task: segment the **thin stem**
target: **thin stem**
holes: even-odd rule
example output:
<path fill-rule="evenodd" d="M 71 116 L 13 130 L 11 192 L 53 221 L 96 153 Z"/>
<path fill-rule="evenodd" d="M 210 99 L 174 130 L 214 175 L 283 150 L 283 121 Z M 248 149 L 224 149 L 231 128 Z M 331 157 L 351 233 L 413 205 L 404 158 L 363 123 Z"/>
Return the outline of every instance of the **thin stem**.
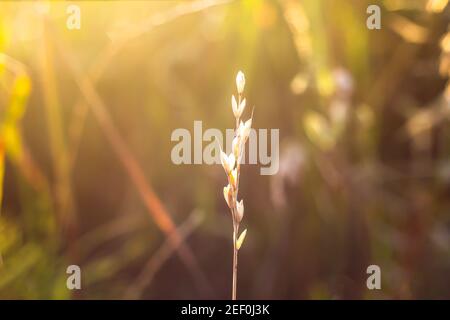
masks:
<path fill-rule="evenodd" d="M 238 251 L 236 246 L 237 240 L 238 229 L 239 227 L 234 221 L 233 223 L 233 266 L 232 295 L 232 300 L 236 300 L 237 284 L 237 266 L 238 262 L 237 257 L 238 259 Z"/>

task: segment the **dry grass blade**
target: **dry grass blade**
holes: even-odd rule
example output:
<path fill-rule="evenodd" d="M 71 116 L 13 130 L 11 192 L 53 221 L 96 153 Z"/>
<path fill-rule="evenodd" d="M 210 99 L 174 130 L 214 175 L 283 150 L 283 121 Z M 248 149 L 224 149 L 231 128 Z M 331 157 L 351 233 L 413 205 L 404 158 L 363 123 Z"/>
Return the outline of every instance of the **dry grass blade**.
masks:
<path fill-rule="evenodd" d="M 141 167 L 128 148 L 125 142 L 119 133 L 112 120 L 108 111 L 101 98 L 96 91 L 91 81 L 88 77 L 83 77 L 81 73 L 77 68 L 74 60 L 64 48 L 58 42 L 57 47 L 70 71 L 83 96 L 93 113 L 112 148 L 121 162 L 143 201 L 150 215 L 157 225 L 166 235 L 169 239 L 172 246 L 176 247 L 179 255 L 182 260 L 187 266 L 197 280 L 200 288 L 205 291 L 211 291 L 206 277 L 198 266 L 198 263 L 190 249 L 186 245 L 182 243 L 182 239 L 178 233 L 174 223 L 160 200 L 149 183 L 145 180 L 145 175 Z"/>
<path fill-rule="evenodd" d="M 125 299 L 137 299 L 141 297 L 144 290 L 151 282 L 157 272 L 178 247 L 173 246 L 170 237 L 148 261 L 134 282 L 127 291 L 125 295 Z M 184 223 L 178 228 L 178 232 L 183 242 L 198 226 L 199 226 L 203 219 L 202 213 L 194 211 Z"/>

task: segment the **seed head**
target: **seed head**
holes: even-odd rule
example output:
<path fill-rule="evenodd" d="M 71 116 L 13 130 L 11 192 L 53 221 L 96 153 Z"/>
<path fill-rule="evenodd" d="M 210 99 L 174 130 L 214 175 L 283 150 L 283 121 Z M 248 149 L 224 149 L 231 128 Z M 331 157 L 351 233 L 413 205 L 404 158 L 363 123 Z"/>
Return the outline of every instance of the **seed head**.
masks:
<path fill-rule="evenodd" d="M 244 213 L 244 207 L 243 200 L 240 201 L 236 203 L 237 215 L 237 219 L 239 223 L 240 223 L 243 217 Z"/>
<path fill-rule="evenodd" d="M 232 151 L 234 155 L 238 162 L 239 162 L 240 150 L 240 136 L 235 136 L 232 142 Z"/>
<path fill-rule="evenodd" d="M 245 239 L 247 231 L 247 229 L 245 229 L 241 234 L 238 239 L 236 243 L 236 247 L 238 251 L 241 247 Z"/>
<path fill-rule="evenodd" d="M 220 155 L 222 165 L 224 168 L 227 174 L 229 174 L 231 170 L 233 170 L 235 166 L 235 161 L 236 159 L 233 153 L 231 153 L 228 157 L 222 150 L 221 152 L 221 157 Z"/>
<path fill-rule="evenodd" d="M 241 140 L 244 145 L 249 136 L 251 128 L 252 122 L 252 118 L 251 118 L 245 122 L 245 123 L 241 121 L 241 122 L 238 129 L 238 134 L 241 138 Z"/>
<path fill-rule="evenodd" d="M 232 95 L 232 110 L 235 117 L 235 118 L 239 119 L 241 116 L 246 106 L 246 100 L 245 98 L 241 101 L 239 105 L 238 104 L 234 95 Z"/>
<path fill-rule="evenodd" d="M 238 107 L 236 99 L 234 95 L 232 95 L 232 109 L 233 113 L 236 118 L 239 118 L 239 107 Z"/>
<path fill-rule="evenodd" d="M 230 209 L 232 206 L 232 198 L 231 187 L 229 184 L 223 188 L 224 197 L 227 204 Z"/>
<path fill-rule="evenodd" d="M 239 71 L 236 77 L 236 84 L 238 93 L 241 94 L 243 93 L 245 85 L 245 77 L 242 71 Z"/>
<path fill-rule="evenodd" d="M 244 111 L 244 110 L 246 106 L 246 99 L 244 98 L 241 102 L 239 106 L 239 119 L 240 117 Z"/>
<path fill-rule="evenodd" d="M 236 168 L 230 172 L 229 177 L 230 183 L 234 190 L 236 190 L 237 184 L 237 170 Z"/>

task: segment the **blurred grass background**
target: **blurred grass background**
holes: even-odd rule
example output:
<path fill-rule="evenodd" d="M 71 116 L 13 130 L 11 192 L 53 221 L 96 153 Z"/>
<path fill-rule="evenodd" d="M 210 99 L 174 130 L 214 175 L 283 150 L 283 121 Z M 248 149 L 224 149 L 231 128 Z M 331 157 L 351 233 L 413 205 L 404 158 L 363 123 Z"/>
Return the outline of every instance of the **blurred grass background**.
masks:
<path fill-rule="evenodd" d="M 381 299 L 450 298 L 450 86 L 450 44 L 448 0 L 305 0 L 251 1 L 199 0 L 195 1 L 43 1 L 0 2 L 0 298 L 45 299 L 143 298 L 150 299 L 230 298 L 231 286 L 231 223 L 222 193 L 225 177 L 220 166 L 196 165 L 175 166 L 171 161 L 171 132 L 178 127 L 193 130 L 193 120 L 202 120 L 204 128 L 230 128 L 233 124 L 230 102 L 237 70 L 245 72 L 247 102 L 255 106 L 254 128 L 280 128 L 280 172 L 274 176 L 260 176 L 258 166 L 244 165 L 240 189 L 247 202 L 244 227 L 249 229 L 245 246 L 240 250 L 238 296 L 243 299 Z M 382 267 L 382 291 L 366 289 L 366 267 L 374 263 Z M 82 291 L 68 291 L 66 268 L 75 263 L 82 269 Z M 367 5 L 376 3 L 382 8 L 382 30 L 367 30 Z M 81 30 L 66 29 L 66 7 L 75 2 L 81 9 Z"/>

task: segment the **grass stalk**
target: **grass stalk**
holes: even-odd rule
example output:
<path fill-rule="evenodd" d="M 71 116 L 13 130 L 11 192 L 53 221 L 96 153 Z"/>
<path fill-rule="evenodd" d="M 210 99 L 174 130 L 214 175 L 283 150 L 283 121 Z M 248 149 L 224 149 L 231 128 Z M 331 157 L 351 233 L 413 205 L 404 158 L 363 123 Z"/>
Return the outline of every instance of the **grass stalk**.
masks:
<path fill-rule="evenodd" d="M 243 96 L 243 92 L 245 85 L 245 76 L 240 70 L 236 78 L 236 83 L 238 94 L 238 100 L 232 95 L 232 108 L 236 123 L 236 127 L 235 134 L 232 145 L 232 151 L 229 156 L 221 150 L 221 161 L 228 179 L 228 184 L 224 189 L 224 198 L 228 205 L 232 217 L 233 231 L 233 258 L 232 281 L 232 300 L 237 300 L 237 285 L 238 263 L 238 252 L 245 238 L 247 229 L 239 236 L 239 229 L 244 213 L 244 207 L 243 200 L 238 201 L 238 196 L 240 173 L 240 165 L 245 145 L 250 133 L 252 117 L 244 123 L 240 120 L 246 105 L 246 100 Z"/>

